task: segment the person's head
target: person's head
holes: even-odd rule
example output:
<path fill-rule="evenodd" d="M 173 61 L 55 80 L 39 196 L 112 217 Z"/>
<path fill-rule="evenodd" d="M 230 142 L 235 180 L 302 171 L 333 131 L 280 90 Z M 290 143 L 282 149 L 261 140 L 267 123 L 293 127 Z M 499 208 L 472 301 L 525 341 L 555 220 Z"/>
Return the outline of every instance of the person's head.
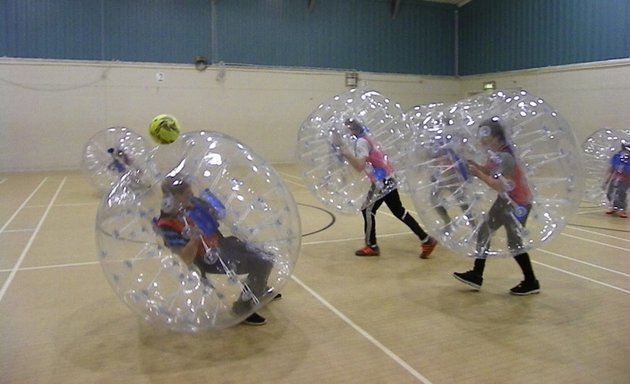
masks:
<path fill-rule="evenodd" d="M 501 124 L 496 118 L 492 118 L 481 122 L 479 125 L 479 135 L 480 141 L 483 146 L 488 148 L 497 150 L 501 148 L 507 144 L 504 127 Z"/>
<path fill-rule="evenodd" d="M 169 212 L 175 211 L 183 207 L 191 206 L 191 200 L 194 196 L 190 183 L 186 179 L 185 177 L 177 176 L 171 176 L 169 175 L 162 181 L 161 186 L 164 201 L 163 204 L 163 210 Z"/>
<path fill-rule="evenodd" d="M 349 129 L 354 136 L 359 137 L 365 133 L 365 128 L 360 122 L 353 118 L 349 118 L 344 121 L 344 125 Z"/>

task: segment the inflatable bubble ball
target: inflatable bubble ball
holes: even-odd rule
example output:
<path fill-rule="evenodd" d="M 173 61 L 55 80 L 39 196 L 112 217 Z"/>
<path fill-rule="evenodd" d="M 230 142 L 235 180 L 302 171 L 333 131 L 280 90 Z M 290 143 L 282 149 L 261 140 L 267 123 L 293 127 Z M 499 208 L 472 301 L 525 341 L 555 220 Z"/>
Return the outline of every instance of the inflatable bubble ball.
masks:
<path fill-rule="evenodd" d="M 118 183 L 123 175 L 130 174 L 126 179 L 137 187 L 147 184 L 146 177 L 149 170 L 148 161 L 150 147 L 144 138 L 127 127 L 112 127 L 98 132 L 88 140 L 83 153 L 82 168 L 92 184 L 102 193 L 108 193 L 113 186 Z"/>
<path fill-rule="evenodd" d="M 611 177 L 612 167 L 616 168 L 623 173 L 623 167 L 620 168 L 624 146 L 630 143 L 630 130 L 626 130 L 609 128 L 603 128 L 594 132 L 586 138 L 582 145 L 582 154 L 584 158 L 584 169 L 585 179 L 584 200 L 591 203 L 604 206 L 611 205 L 611 201 L 608 197 L 617 186 Z M 613 158 L 616 154 L 620 154 L 618 164 L 614 163 Z"/>
<path fill-rule="evenodd" d="M 583 181 L 580 152 L 573 132 L 566 121 L 544 100 L 523 90 L 506 90 L 481 94 L 447 105 L 419 106 L 410 110 L 408 120 L 412 122 L 413 137 L 406 151 L 406 180 L 420 218 L 429 232 L 456 253 L 473 257 L 511 256 L 532 250 L 551 240 L 564 228 L 581 200 Z"/>
<path fill-rule="evenodd" d="M 308 116 L 299 129 L 296 150 L 296 161 L 301 171 L 305 183 L 317 199 L 324 205 L 339 212 L 349 214 L 359 212 L 364 204 L 374 201 L 388 193 L 394 188 L 404 185 L 404 170 L 397 165 L 405 155 L 401 151 L 404 141 L 411 138 L 411 128 L 400 105 L 374 90 L 353 89 L 345 93 L 335 96 L 321 104 Z M 352 154 L 361 140 L 377 155 L 369 157 L 365 170 L 357 171 L 343 154 L 345 150 Z M 368 194 L 373 184 L 377 192 Z"/>
<path fill-rule="evenodd" d="M 203 330 L 218 330 L 238 324 L 275 297 L 290 277 L 297 261 L 301 238 L 300 221 L 296 205 L 291 194 L 276 171 L 249 147 L 226 135 L 209 131 L 190 132 L 181 136 L 183 151 L 167 172 L 161 172 L 148 189 L 141 190 L 133 189 L 124 181 L 117 183 L 99 205 L 96 222 L 96 238 L 99 251 L 98 258 L 108 282 L 122 301 L 147 322 L 176 331 L 193 332 Z"/>

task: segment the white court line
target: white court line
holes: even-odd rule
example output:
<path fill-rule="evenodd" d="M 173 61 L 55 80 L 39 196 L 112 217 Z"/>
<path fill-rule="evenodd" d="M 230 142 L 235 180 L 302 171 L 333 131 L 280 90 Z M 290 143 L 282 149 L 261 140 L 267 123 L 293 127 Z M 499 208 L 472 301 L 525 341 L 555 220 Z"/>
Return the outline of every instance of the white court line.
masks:
<path fill-rule="evenodd" d="M 33 231 L 33 228 L 24 228 L 22 229 L 15 229 L 0 231 L 3 233 L 16 233 L 25 232 L 29 232 Z"/>
<path fill-rule="evenodd" d="M 47 180 L 49 178 L 45 177 L 40 183 L 23 202 L 16 210 L 13 214 L 7 221 L 0 229 L 0 233 L 4 233 L 6 228 L 13 220 L 26 205 L 28 202 L 38 191 Z"/>
<path fill-rule="evenodd" d="M 285 179 L 284 182 L 292 184 L 299 186 L 303 188 L 307 188 L 304 185 L 304 184 Z"/>
<path fill-rule="evenodd" d="M 302 180 L 302 177 L 298 175 L 295 175 L 289 174 L 285 172 L 278 172 L 280 175 L 294 179 L 298 180 Z M 303 186 L 303 183 L 302 184 Z"/>
<path fill-rule="evenodd" d="M 593 268 L 599 269 L 624 276 L 630 277 L 630 274 L 608 268 L 576 259 L 556 253 L 539 248 L 534 251 L 538 251 L 569 260 L 589 266 Z M 539 264 L 564 273 L 606 286 L 626 293 L 630 293 L 630 291 L 605 283 L 580 275 L 555 267 L 550 266 L 543 263 L 532 260 L 533 263 Z M 358 240 L 363 238 L 344 238 L 346 239 L 327 240 L 308 242 L 303 242 L 302 245 L 317 245 L 327 243 L 335 243 Z M 381 237 L 390 237 L 403 235 L 407 235 L 410 233 L 405 232 L 403 233 L 397 233 L 378 236 Z"/>
<path fill-rule="evenodd" d="M 597 212 L 601 212 L 606 208 L 603 206 L 599 207 L 595 207 L 581 208 L 576 214 L 580 215 L 585 214 L 587 214 Z"/>
<path fill-rule="evenodd" d="M 87 202 L 85 203 L 70 203 L 56 204 L 56 207 L 68 207 L 87 206 L 95 206 L 99 204 L 98 202 L 93 202 L 89 203 Z M 30 207 L 44 207 L 47 205 L 33 205 Z"/>
<path fill-rule="evenodd" d="M 611 235 L 604 234 L 599 232 L 589 230 L 575 226 L 571 225 L 568 225 L 569 228 L 576 230 L 599 236 L 618 240 L 628 242 L 630 242 L 630 238 L 623 238 Z"/>
<path fill-rule="evenodd" d="M 607 287 L 613 289 L 620 291 L 627 294 L 630 294 L 630 291 L 625 289 L 621 288 L 593 279 L 571 272 L 555 267 L 539 262 L 532 260 L 532 263 L 546 267 L 554 270 L 560 272 L 576 277 Z"/>
<path fill-rule="evenodd" d="M 26 255 L 30 249 L 46 218 L 53 204 L 65 183 L 66 178 L 64 177 L 39 221 L 29 240 L 4 283 L 0 291 L 0 300 L 1 302 L 21 265 Z M 19 209 L 21 209 L 32 196 L 36 192 L 34 191 L 22 205 Z M 47 179 L 46 177 L 37 188 L 38 190 Z M 18 210 L 11 219 L 17 214 Z M 6 227 L 7 223 L 3 228 Z"/>
<path fill-rule="evenodd" d="M 7 181 L 7 178 L 4 178 L 0 179 L 0 184 L 2 184 Z"/>
<path fill-rule="evenodd" d="M 313 245 L 329 243 L 335 243 L 353 241 L 361 240 L 361 241 L 365 240 L 363 236 L 359 237 L 352 237 L 340 239 L 330 240 L 326 240 L 306 242 L 302 242 L 302 245 Z M 397 236 L 408 235 L 413 235 L 413 232 L 403 232 L 387 234 L 379 234 L 377 238 L 384 238 Z"/>
<path fill-rule="evenodd" d="M 293 274 L 291 278 L 314 297 L 323 305 L 350 326 L 362 336 L 377 347 L 393 360 L 421 382 L 425 384 L 432 384 L 429 380 L 418 372 L 401 358 L 398 356 L 351 320 L 335 307 L 318 294 Z M 89 262 L 66 264 L 61 264 L 45 266 L 31 267 L 21 268 L 21 270 L 35 270 L 86 266 L 98 264 L 97 260 L 96 261 Z M 1 273 L 7 270 L 0 270 Z"/>
<path fill-rule="evenodd" d="M 100 263 L 97 261 L 93 261 L 89 262 L 73 263 L 63 264 L 59 264 L 42 266 L 38 266 L 26 267 L 20 268 L 20 271 L 41 270 L 53 269 L 62 268 L 68 268 L 84 266 L 89 266 L 94 265 Z M 9 272 L 11 269 L 0 269 L 0 272 Z"/>
<path fill-rule="evenodd" d="M 553 252 L 542 249 L 537 249 L 537 251 L 549 254 L 555 256 L 559 258 L 563 258 L 574 262 L 582 264 L 587 265 L 594 268 L 621 275 L 626 277 L 630 277 L 630 274 L 615 270 L 595 264 L 587 262 L 581 260 L 566 256 Z"/>
<path fill-rule="evenodd" d="M 630 249 L 613 245 L 610 244 L 597 241 L 583 238 L 578 236 L 568 234 L 561 232 L 561 235 L 569 237 L 583 241 L 608 247 L 620 250 L 626 251 L 630 251 Z"/>
<path fill-rule="evenodd" d="M 305 284 L 293 274 L 291 278 L 314 297 L 323 305 L 336 315 L 361 335 L 377 347 L 393 360 L 421 382 L 427 384 L 431 383 L 428 379 L 418 372 L 401 358 L 385 346 L 363 329 L 355 323 L 311 288 Z"/>

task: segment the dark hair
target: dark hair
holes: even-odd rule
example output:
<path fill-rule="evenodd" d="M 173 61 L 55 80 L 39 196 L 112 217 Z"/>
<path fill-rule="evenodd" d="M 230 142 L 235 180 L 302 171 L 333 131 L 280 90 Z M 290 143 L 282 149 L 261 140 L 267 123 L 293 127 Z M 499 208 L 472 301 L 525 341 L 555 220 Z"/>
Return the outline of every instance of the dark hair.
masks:
<path fill-rule="evenodd" d="M 500 123 L 495 119 L 488 119 L 483 121 L 479 124 L 480 130 L 482 126 L 483 127 L 489 127 L 488 135 L 490 136 L 499 138 L 503 143 L 507 143 L 505 134 L 505 130 L 501 123 Z"/>
<path fill-rule="evenodd" d="M 190 182 L 186 181 L 184 177 L 178 176 L 168 176 L 161 182 L 161 187 L 163 194 L 180 194 L 184 192 L 191 187 Z"/>
<path fill-rule="evenodd" d="M 344 125 L 345 125 L 351 129 L 359 131 L 363 130 L 363 125 L 353 118 L 349 118 L 345 120 Z"/>

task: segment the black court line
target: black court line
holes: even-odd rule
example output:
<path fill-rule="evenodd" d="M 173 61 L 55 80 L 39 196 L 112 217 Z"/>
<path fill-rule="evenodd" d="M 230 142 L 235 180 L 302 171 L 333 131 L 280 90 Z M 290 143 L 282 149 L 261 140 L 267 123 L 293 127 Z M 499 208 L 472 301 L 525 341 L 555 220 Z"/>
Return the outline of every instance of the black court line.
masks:
<path fill-rule="evenodd" d="M 321 211 L 329 215 L 330 217 L 330 222 L 322 228 L 315 230 L 315 231 L 304 234 L 302 234 L 302 237 L 304 237 L 322 232 L 327 229 L 331 227 L 336 221 L 336 216 L 331 212 L 327 210 L 320 207 L 308 204 L 298 203 L 296 204 L 298 205 L 313 208 Z"/>

